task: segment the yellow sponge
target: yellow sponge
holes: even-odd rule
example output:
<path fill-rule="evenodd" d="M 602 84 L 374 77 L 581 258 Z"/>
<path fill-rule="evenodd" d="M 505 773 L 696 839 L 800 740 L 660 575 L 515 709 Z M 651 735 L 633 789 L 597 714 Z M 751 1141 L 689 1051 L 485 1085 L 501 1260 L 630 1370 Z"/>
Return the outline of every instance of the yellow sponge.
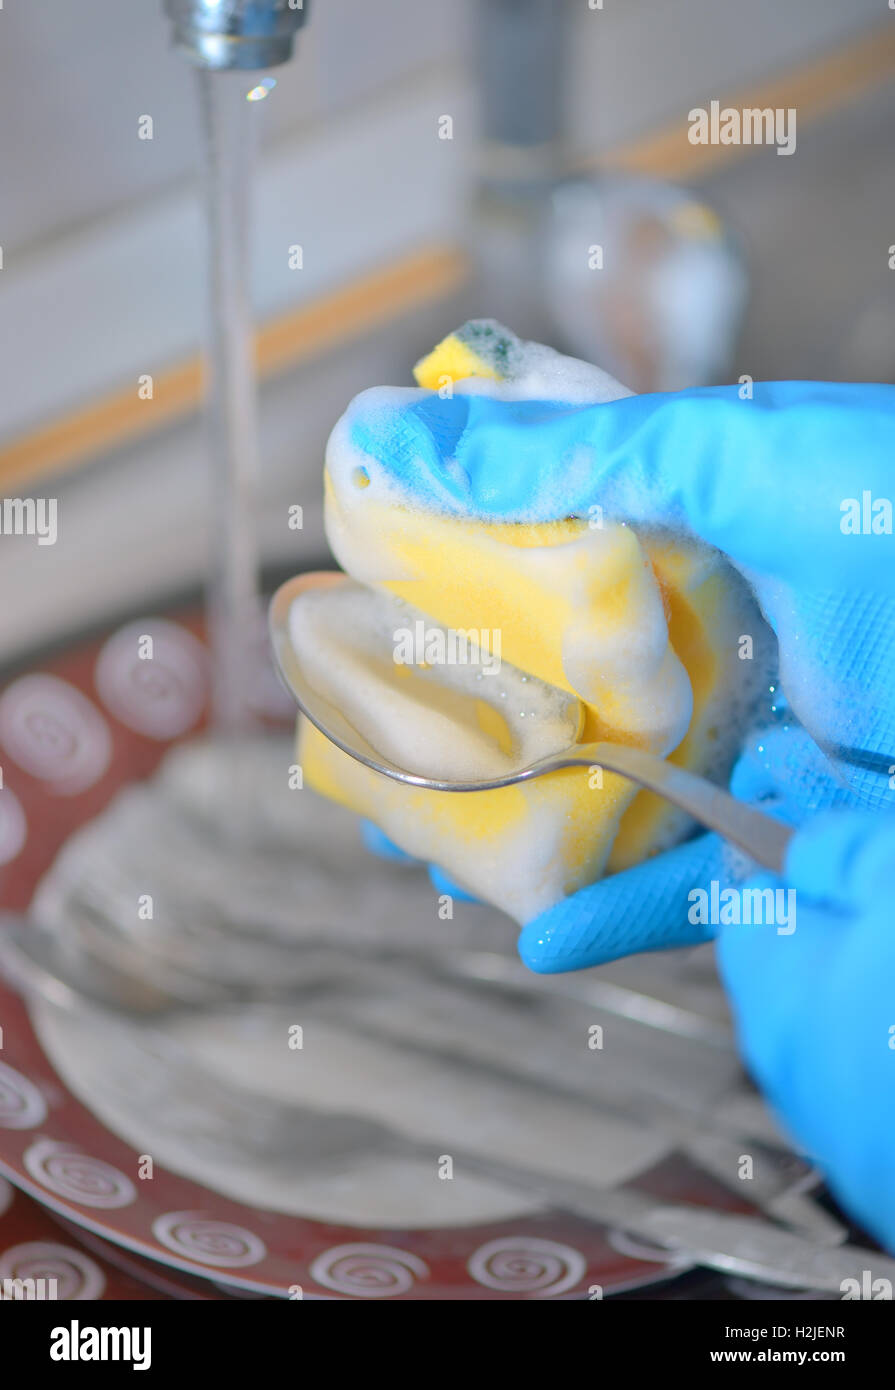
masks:
<path fill-rule="evenodd" d="M 326 460 L 326 523 L 332 550 L 347 572 L 445 631 L 472 631 L 512 672 L 513 719 L 534 716 L 517 697 L 526 679 L 540 710 L 550 707 L 542 692 L 554 690 L 580 702 L 577 741 L 605 739 L 643 747 L 722 781 L 736 749 L 737 719 L 730 717 L 748 682 L 736 652 L 740 633 L 757 631 L 756 613 L 746 587 L 715 552 L 691 543 L 635 533 L 628 525 L 569 519 L 530 525 L 490 524 L 422 511 L 390 490 L 372 459 L 355 457 L 337 429 Z M 359 765 L 306 725 L 298 753 L 309 784 L 373 819 L 410 854 L 437 863 L 462 885 L 523 921 L 607 871 L 625 868 L 679 840 L 690 824 L 678 810 L 613 774 L 571 769 L 524 785 L 485 793 L 457 794 L 421 791 L 390 781 Z M 343 699 L 378 736 L 441 750 L 448 766 L 472 755 L 471 730 L 492 738 L 497 759 L 508 735 L 489 673 L 476 677 L 493 697 L 466 707 L 453 672 L 432 673 L 454 691 L 456 716 L 444 733 L 445 700 L 398 705 L 392 698 L 396 682 L 407 679 L 391 660 L 365 663 L 363 703 L 357 701 L 358 674 L 334 658 L 330 666 L 343 672 Z M 527 347 L 497 324 L 473 324 L 446 338 L 416 369 L 417 379 L 428 388 L 474 375 L 524 383 Z M 537 348 L 539 381 L 543 383 L 545 349 Z"/>
<path fill-rule="evenodd" d="M 506 379 L 512 374 L 513 365 L 518 356 L 518 340 L 498 325 L 489 321 L 474 321 L 444 338 L 434 350 L 415 365 L 414 375 L 419 385 L 428 390 L 439 390 L 448 383 L 475 377 L 497 380 Z"/>

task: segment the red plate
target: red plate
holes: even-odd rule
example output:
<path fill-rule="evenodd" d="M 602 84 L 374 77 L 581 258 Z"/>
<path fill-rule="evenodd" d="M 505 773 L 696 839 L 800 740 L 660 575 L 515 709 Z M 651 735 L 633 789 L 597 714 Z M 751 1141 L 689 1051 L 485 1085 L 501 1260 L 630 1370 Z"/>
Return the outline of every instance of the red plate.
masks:
<path fill-rule="evenodd" d="M 429 1299 L 588 1298 L 660 1280 L 684 1266 L 594 1225 L 557 1213 L 448 1229 L 356 1229 L 242 1205 L 155 1165 L 153 1179 L 139 1182 L 137 1156 L 70 1093 L 41 1048 L 21 1000 L 0 984 L 0 1170 L 50 1211 L 103 1239 L 164 1265 L 235 1288 L 287 1297 Z M 143 619 L 100 640 L 86 643 L 9 682 L 0 696 L 3 787 L 0 793 L 0 904 L 22 910 L 68 835 L 102 810 L 123 785 L 151 774 L 172 743 L 192 736 L 202 727 L 207 666 L 196 619 L 179 620 Z M 666 1197 L 732 1210 L 750 1210 L 682 1159 L 670 1159 L 639 1180 L 638 1186 Z M 151 677 L 136 655 L 135 633 L 154 636 Z M 277 698 L 265 672 L 258 701 L 272 717 Z"/>
<path fill-rule="evenodd" d="M 164 1297 L 127 1273 L 119 1270 L 98 1252 L 88 1254 L 79 1241 L 61 1230 L 43 1208 L 5 1181 L 0 1178 L 0 1299 L 14 1296 L 6 1281 L 35 1280 L 35 1295 L 75 1301 L 155 1300 Z"/>

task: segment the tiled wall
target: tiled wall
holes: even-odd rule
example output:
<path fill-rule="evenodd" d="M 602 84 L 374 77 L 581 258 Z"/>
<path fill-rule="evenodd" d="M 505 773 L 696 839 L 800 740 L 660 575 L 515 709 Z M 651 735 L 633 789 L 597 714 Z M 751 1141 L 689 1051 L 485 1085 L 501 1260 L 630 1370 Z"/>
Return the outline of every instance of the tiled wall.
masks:
<path fill-rule="evenodd" d="M 0 233 L 5 258 L 0 276 L 0 442 L 194 350 L 202 323 L 201 234 L 191 172 L 197 155 L 190 72 L 168 49 L 160 0 L 6 0 L 0 16 Z M 285 292 L 307 299 L 420 243 L 458 236 L 475 142 L 468 57 L 471 3 L 512 5 L 516 0 L 312 0 L 315 9 L 297 63 L 279 71 L 279 87 L 260 112 L 268 127 L 265 165 L 257 187 L 256 300 L 264 313 L 276 310 Z M 813 156 L 808 140 L 796 187 L 789 160 L 765 159 L 717 181 L 714 194 L 741 233 L 757 274 L 745 369 L 788 375 L 861 373 L 846 351 L 850 333 L 860 347 L 875 325 L 850 320 L 881 297 L 858 273 L 871 258 L 859 209 L 880 204 L 892 109 L 881 92 L 856 131 L 847 123 L 837 146 L 821 134 Z M 753 83 L 886 19 L 885 0 L 608 0 L 600 11 L 566 0 L 569 23 L 569 110 L 575 146 L 589 152 L 686 117 L 689 107 Z M 0 551 L 0 592 L 17 596 L 0 611 L 0 659 L 199 582 L 208 509 L 202 429 L 195 418 L 143 440 L 60 483 L 61 537 L 26 582 L 24 550 L 9 538 Z M 320 467 L 325 436 L 350 394 L 373 381 L 404 381 L 414 354 L 479 305 L 466 303 L 425 310 L 266 388 L 263 402 L 263 545 L 267 556 L 297 569 L 322 557 Z M 308 244 L 307 273 L 287 286 L 281 271 L 293 223 Z M 456 112 L 463 134 L 438 148 L 433 125 L 440 111 Z M 284 528 L 285 508 L 296 500 L 306 507 L 306 532 L 295 536 Z M 154 116 L 154 141 L 136 140 L 137 117 Z M 830 203 L 828 181 L 832 166 L 843 195 Z M 805 360 L 806 304 L 815 354 Z M 842 338 L 840 359 L 819 354 Z"/>
<path fill-rule="evenodd" d="M 39 0 L 6 5 L 0 12 L 0 172 L 0 239 L 7 257 L 39 241 L 61 235 L 189 177 L 197 156 L 194 95 L 188 67 L 170 51 L 161 0 Z M 885 0 L 605 0 L 601 10 L 589 8 L 590 0 L 555 0 L 570 22 L 568 107 L 575 143 L 591 149 L 639 132 L 701 100 L 790 63 L 881 19 Z M 498 4 L 511 11 L 514 0 L 313 0 L 310 20 L 301 40 L 300 61 L 280 70 L 278 89 L 263 111 L 270 139 L 363 103 L 428 69 L 467 66 L 471 11 L 474 4 Z M 137 117 L 149 113 L 155 118 L 153 142 L 136 140 Z"/>

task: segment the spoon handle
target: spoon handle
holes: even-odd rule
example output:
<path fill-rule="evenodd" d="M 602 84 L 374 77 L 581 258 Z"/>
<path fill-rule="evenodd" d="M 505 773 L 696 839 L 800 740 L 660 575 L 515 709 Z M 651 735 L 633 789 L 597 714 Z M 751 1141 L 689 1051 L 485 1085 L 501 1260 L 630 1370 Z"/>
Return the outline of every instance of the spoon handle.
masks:
<path fill-rule="evenodd" d="M 656 793 L 688 813 L 706 827 L 717 832 L 742 850 L 759 864 L 779 874 L 783 872 L 787 847 L 794 832 L 792 828 L 739 801 L 706 779 L 683 769 L 655 755 L 636 748 L 608 743 L 595 743 L 570 750 L 568 755 L 547 759 L 537 767 L 539 772 L 573 766 L 594 766 L 619 774 Z"/>

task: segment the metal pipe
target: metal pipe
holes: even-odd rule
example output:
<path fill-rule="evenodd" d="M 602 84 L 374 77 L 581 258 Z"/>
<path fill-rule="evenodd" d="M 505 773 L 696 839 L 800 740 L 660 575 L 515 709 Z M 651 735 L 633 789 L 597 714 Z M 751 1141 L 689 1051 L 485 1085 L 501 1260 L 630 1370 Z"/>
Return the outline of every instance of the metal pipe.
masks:
<path fill-rule="evenodd" d="M 307 19 L 311 0 L 164 0 L 165 9 L 173 25 L 173 45 L 195 66 L 215 70 L 250 70 L 272 67 L 288 61 L 292 55 L 296 35 Z"/>
<path fill-rule="evenodd" d="M 522 150 L 553 145 L 561 139 L 564 125 L 563 90 L 565 46 L 568 11 L 566 0 L 479 0 L 476 9 L 478 66 L 483 110 L 483 135 L 487 142 Z"/>

